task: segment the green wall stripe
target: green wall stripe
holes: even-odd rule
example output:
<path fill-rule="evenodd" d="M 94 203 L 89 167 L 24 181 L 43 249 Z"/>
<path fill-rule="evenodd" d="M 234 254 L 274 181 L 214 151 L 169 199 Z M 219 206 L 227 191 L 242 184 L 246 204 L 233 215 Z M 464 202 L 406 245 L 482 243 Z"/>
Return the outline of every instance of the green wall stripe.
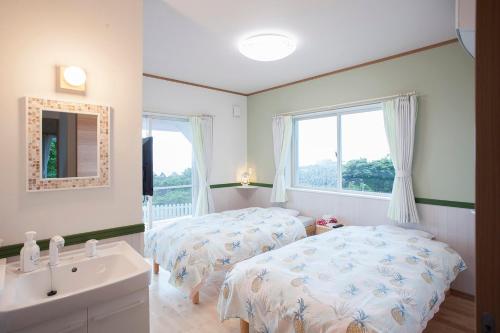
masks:
<path fill-rule="evenodd" d="M 63 237 L 67 246 L 83 243 L 90 239 L 96 239 L 98 240 L 116 237 L 143 232 L 145 229 L 144 223 L 137 224 L 100 230 L 82 233 L 69 235 Z M 22 243 L 0 247 L 0 258 L 5 258 L 19 255 L 21 249 L 24 243 Z M 41 250 L 47 250 L 49 246 L 49 239 L 36 241 Z"/>
<path fill-rule="evenodd" d="M 434 199 L 424 198 L 415 198 L 416 203 L 421 204 L 425 204 L 442 206 L 459 208 L 474 209 L 475 205 L 474 203 L 454 201 Z M 230 187 L 239 186 L 239 183 L 229 183 L 225 184 L 217 184 L 211 185 L 211 188 L 217 188 Z M 263 183 L 256 183 L 250 183 L 254 186 L 268 188 L 272 188 L 273 184 Z"/>
<path fill-rule="evenodd" d="M 423 198 L 415 198 L 416 203 L 443 206 L 461 208 L 474 209 L 476 204 L 467 202 L 452 201 L 435 199 Z"/>
<path fill-rule="evenodd" d="M 273 184 L 261 183 L 251 183 L 251 185 L 260 187 L 271 188 L 273 187 Z"/>
<path fill-rule="evenodd" d="M 241 183 L 222 183 L 220 184 L 214 184 L 210 185 L 210 188 L 215 189 L 220 188 L 224 188 L 241 186 Z M 261 187 L 272 188 L 273 185 L 272 184 L 262 183 L 252 183 L 249 185 Z"/>
<path fill-rule="evenodd" d="M 210 188 L 214 189 L 215 188 L 219 188 L 234 187 L 242 185 L 239 183 L 224 183 L 222 184 L 214 184 L 210 185 Z"/>

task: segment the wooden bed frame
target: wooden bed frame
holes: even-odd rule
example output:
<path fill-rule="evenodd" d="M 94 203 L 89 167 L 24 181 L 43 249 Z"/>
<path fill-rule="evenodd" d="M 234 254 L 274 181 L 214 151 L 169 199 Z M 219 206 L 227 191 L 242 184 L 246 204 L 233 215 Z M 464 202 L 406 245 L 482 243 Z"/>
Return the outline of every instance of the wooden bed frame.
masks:
<path fill-rule="evenodd" d="M 304 228 L 306 229 L 306 233 L 308 237 L 311 236 L 315 235 L 316 231 L 316 226 L 317 225 L 314 224 L 310 225 Z"/>
<path fill-rule="evenodd" d="M 156 262 L 156 259 L 154 259 L 153 266 L 153 270 L 154 274 L 159 274 L 160 266 L 160 264 Z M 192 302 L 194 304 L 199 304 L 199 292 L 193 295 Z"/>
<path fill-rule="evenodd" d="M 154 274 L 159 274 L 160 265 L 155 261 L 157 260 L 154 260 L 153 269 Z"/>
<path fill-rule="evenodd" d="M 240 333 L 249 333 L 249 323 L 242 319 L 240 319 Z"/>

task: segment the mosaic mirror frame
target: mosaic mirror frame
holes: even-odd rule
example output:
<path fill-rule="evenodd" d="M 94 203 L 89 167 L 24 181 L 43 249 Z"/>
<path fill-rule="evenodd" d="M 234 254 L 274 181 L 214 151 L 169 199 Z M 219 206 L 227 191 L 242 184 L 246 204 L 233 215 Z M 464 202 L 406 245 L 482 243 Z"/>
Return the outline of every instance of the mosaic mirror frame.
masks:
<path fill-rule="evenodd" d="M 64 101 L 31 97 L 25 97 L 26 119 L 26 190 L 29 192 L 87 188 L 106 187 L 110 187 L 110 107 L 108 106 Z M 96 176 L 60 178 L 42 178 L 42 174 L 41 170 L 42 160 L 42 111 L 50 111 L 87 114 L 93 114 L 97 115 L 97 142 L 98 148 L 97 169 L 98 171 Z"/>

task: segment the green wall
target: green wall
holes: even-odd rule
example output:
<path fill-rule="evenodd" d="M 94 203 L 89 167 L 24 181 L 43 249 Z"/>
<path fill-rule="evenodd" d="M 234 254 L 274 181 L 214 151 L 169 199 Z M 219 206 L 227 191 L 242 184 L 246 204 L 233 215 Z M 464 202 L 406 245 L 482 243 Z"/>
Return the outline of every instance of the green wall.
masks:
<path fill-rule="evenodd" d="M 474 61 L 465 52 L 457 42 L 444 46 L 383 62 L 274 90 L 250 96 L 248 100 L 248 166 L 252 167 L 259 182 L 272 183 L 274 176 L 271 121 L 273 114 L 386 96 L 415 90 L 419 97 L 419 109 L 416 133 L 413 172 L 413 183 L 416 197 L 434 199 L 474 202 Z"/>

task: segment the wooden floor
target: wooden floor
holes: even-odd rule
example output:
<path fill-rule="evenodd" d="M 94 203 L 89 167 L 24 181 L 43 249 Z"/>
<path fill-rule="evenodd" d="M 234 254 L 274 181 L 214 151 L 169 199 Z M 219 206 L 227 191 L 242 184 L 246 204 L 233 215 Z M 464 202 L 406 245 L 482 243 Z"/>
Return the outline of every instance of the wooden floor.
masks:
<path fill-rule="evenodd" d="M 207 285 L 200 291 L 200 305 L 193 305 L 190 300 L 168 283 L 169 273 L 160 268 L 160 275 L 153 274 L 150 289 L 150 311 L 151 333 L 162 333 L 166 332 L 173 333 L 181 332 L 186 333 L 223 333 L 227 332 L 234 333 L 239 333 L 239 321 L 234 319 L 220 323 L 216 309 L 217 298 L 219 289 L 224 277 L 221 273 L 214 275 L 210 278 Z M 438 314 L 429 323 L 425 333 L 453 333 L 474 332 L 474 306 L 473 302 L 450 294 L 442 305 Z"/>
<path fill-rule="evenodd" d="M 160 268 L 160 275 L 152 274 L 152 279 L 150 289 L 150 315 L 151 333 L 196 333 L 235 333 L 239 332 L 239 320 L 230 320 L 220 323 L 216 307 L 219 290 L 225 275 L 222 273 L 212 275 L 200 292 L 200 304 L 195 305 L 182 293 L 173 287 L 168 283 L 169 273 Z"/>
<path fill-rule="evenodd" d="M 451 333 L 475 332 L 475 315 L 474 302 L 452 294 L 452 295 L 447 296 L 445 301 L 441 306 L 439 311 L 435 317 L 429 322 L 427 328 L 424 332 L 427 333 L 440 333 L 438 332 Z"/>

